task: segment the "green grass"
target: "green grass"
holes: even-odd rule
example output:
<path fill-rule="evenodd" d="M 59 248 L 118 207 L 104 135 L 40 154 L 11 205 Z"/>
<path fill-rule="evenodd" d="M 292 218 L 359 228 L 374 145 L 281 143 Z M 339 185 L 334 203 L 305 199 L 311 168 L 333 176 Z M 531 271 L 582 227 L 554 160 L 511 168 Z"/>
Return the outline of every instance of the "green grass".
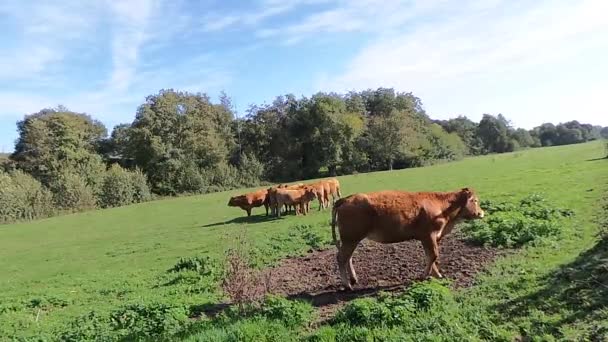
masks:
<path fill-rule="evenodd" d="M 227 207 L 228 198 L 241 190 L 199 196 L 176 198 L 119 208 L 95 211 L 24 223 L 0 226 L 0 336 L 17 337 L 51 336 L 76 318 L 93 310 L 101 314 L 114 312 L 130 304 L 164 303 L 187 308 L 219 301 L 217 293 L 210 284 L 207 290 L 182 284 L 168 285 L 176 276 L 167 272 L 179 259 L 203 255 L 218 259 L 244 230 L 254 245 L 268 252 L 267 261 L 305 252 L 309 247 L 291 234 L 298 225 L 309 225 L 312 231 L 327 239 L 330 235 L 328 210 L 318 214 L 316 202 L 309 216 L 266 220 L 260 208 L 254 209 L 254 216 L 247 220 L 244 210 Z M 486 156 L 423 168 L 340 177 L 343 194 L 384 189 L 423 190 L 454 190 L 466 186 L 475 188 L 482 199 L 505 200 L 520 198 L 531 193 L 539 193 L 557 206 L 574 210 L 575 215 L 562 240 L 548 245 L 524 248 L 521 252 L 497 263 L 478 285 L 458 295 L 463 303 L 485 308 L 513 335 L 542 335 L 547 333 L 572 338 L 593 333 L 598 317 L 605 317 L 606 303 L 590 315 L 576 314 L 584 306 L 568 303 L 568 296 L 559 295 L 571 286 L 563 279 L 583 279 L 598 269 L 598 262 L 588 265 L 590 257 L 603 261 L 605 251 L 597 243 L 595 222 L 600 199 L 608 187 L 608 163 L 600 158 L 605 155 L 604 146 L 600 142 L 577 145 L 537 149 L 507 154 Z M 599 300 L 592 292 L 582 302 L 591 308 L 587 300 Z M 545 306 L 550 314 L 534 311 Z"/>

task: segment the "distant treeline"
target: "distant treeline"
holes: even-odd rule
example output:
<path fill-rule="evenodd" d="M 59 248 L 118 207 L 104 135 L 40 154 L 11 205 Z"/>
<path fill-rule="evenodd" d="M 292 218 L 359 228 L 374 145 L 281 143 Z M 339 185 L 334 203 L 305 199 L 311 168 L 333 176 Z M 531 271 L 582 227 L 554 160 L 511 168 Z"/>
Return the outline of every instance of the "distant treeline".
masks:
<path fill-rule="evenodd" d="M 265 182 L 282 182 L 319 177 L 422 166 L 442 161 L 456 160 L 468 155 L 509 152 L 525 148 L 579 143 L 608 137 L 608 128 L 571 121 L 555 125 L 547 123 L 531 130 L 515 129 L 503 115 L 484 115 L 479 124 L 463 116 L 445 121 L 431 120 L 424 110 L 420 99 L 410 93 L 402 93 L 386 88 L 344 94 L 324 93 L 298 99 L 294 95 L 279 96 L 270 104 L 249 107 L 244 118 L 236 118 L 230 98 L 222 93 L 219 103 L 213 103 L 206 94 L 166 90 L 150 96 L 138 108 L 132 123 L 117 125 L 110 135 L 102 123 L 85 114 L 71 111 L 61 106 L 27 115 L 17 125 L 19 136 L 13 153 L 8 157 L 0 157 L 0 211 L 0 222 L 48 216 L 58 211 L 71 211 L 97 207 L 110 207 L 145 201 L 155 194 L 164 196 L 188 193 L 204 193 L 255 185 Z"/>

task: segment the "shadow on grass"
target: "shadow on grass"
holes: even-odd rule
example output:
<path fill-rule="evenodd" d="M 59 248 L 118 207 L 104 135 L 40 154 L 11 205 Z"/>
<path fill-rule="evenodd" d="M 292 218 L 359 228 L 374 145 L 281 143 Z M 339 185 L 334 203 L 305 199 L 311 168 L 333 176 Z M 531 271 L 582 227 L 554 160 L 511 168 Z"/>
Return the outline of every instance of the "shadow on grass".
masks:
<path fill-rule="evenodd" d="M 591 340 L 597 340 L 608 339 L 608 295 L 608 238 L 604 238 L 592 248 L 582 253 L 571 263 L 565 265 L 545 277 L 541 281 L 543 285 L 541 289 L 528 295 L 513 299 L 496 307 L 502 314 L 511 318 L 531 318 L 532 331 L 528 332 L 534 335 L 550 334 L 561 338 L 560 327 L 563 325 L 582 322 L 590 324 L 593 328 Z M 536 315 L 532 311 L 539 310 L 549 315 L 554 315 L 550 321 L 535 319 Z"/>
<path fill-rule="evenodd" d="M 231 224 L 253 223 L 257 223 L 271 221 L 278 219 L 277 217 L 270 215 L 266 216 L 264 213 L 260 215 L 244 216 L 237 217 L 223 222 L 218 222 L 205 225 L 201 226 L 201 228 L 205 228 L 224 225 Z"/>
<path fill-rule="evenodd" d="M 589 159 L 585 160 L 588 162 L 591 162 L 603 160 L 608 160 L 608 156 L 604 157 L 597 158 Z"/>

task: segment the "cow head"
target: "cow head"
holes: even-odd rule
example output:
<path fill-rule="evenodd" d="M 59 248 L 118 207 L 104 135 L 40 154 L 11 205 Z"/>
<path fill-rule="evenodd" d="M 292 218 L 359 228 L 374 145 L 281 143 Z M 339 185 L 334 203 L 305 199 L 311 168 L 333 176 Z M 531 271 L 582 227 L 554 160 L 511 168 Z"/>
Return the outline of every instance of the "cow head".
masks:
<path fill-rule="evenodd" d="M 243 196 L 244 195 L 239 195 L 241 196 L 236 196 L 232 197 L 229 199 L 228 206 L 239 206 L 242 200 Z"/>
<path fill-rule="evenodd" d="M 462 214 L 465 218 L 470 219 L 479 219 L 483 218 L 485 214 L 480 205 L 478 196 L 476 195 L 474 191 L 468 188 L 462 188 L 460 192 L 465 203 L 464 207 L 462 209 Z"/>
<path fill-rule="evenodd" d="M 309 186 L 305 186 L 303 187 L 304 193 L 304 197 L 306 201 L 311 201 L 315 199 L 316 197 L 316 189 L 313 187 Z"/>

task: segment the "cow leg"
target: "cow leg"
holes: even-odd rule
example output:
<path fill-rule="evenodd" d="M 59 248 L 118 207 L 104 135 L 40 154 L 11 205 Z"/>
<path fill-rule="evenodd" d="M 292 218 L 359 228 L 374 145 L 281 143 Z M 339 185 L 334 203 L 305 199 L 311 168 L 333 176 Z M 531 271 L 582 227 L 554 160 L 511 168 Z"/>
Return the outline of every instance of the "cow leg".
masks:
<path fill-rule="evenodd" d="M 439 278 L 443 277 L 439 271 L 437 265 L 439 254 L 439 250 L 437 241 L 437 237 L 434 233 L 427 239 L 423 240 L 423 246 L 425 250 L 425 253 L 427 257 L 427 265 L 425 271 L 425 277 L 431 277 L 433 276 Z"/>
<path fill-rule="evenodd" d="M 248 217 L 251 216 L 251 208 L 246 208 L 247 215 Z"/>
<path fill-rule="evenodd" d="M 269 214 L 269 205 L 265 203 L 264 205 L 266 212 L 266 216 L 270 215 Z"/>
<path fill-rule="evenodd" d="M 354 269 L 352 261 L 352 254 L 350 258 L 349 257 L 348 269 L 350 277 L 350 284 L 353 285 L 357 284 L 358 282 L 358 278 Z"/>
<path fill-rule="evenodd" d="M 281 203 L 277 201 L 276 206 L 276 211 L 277 217 L 280 217 L 281 215 L 282 205 L 283 207 L 282 203 Z"/>
<path fill-rule="evenodd" d="M 341 279 L 343 286 L 348 290 L 352 290 L 352 286 L 357 283 L 357 279 L 352 264 L 352 255 L 358 243 L 350 241 L 342 241 L 337 255 L 337 261 Z"/>

